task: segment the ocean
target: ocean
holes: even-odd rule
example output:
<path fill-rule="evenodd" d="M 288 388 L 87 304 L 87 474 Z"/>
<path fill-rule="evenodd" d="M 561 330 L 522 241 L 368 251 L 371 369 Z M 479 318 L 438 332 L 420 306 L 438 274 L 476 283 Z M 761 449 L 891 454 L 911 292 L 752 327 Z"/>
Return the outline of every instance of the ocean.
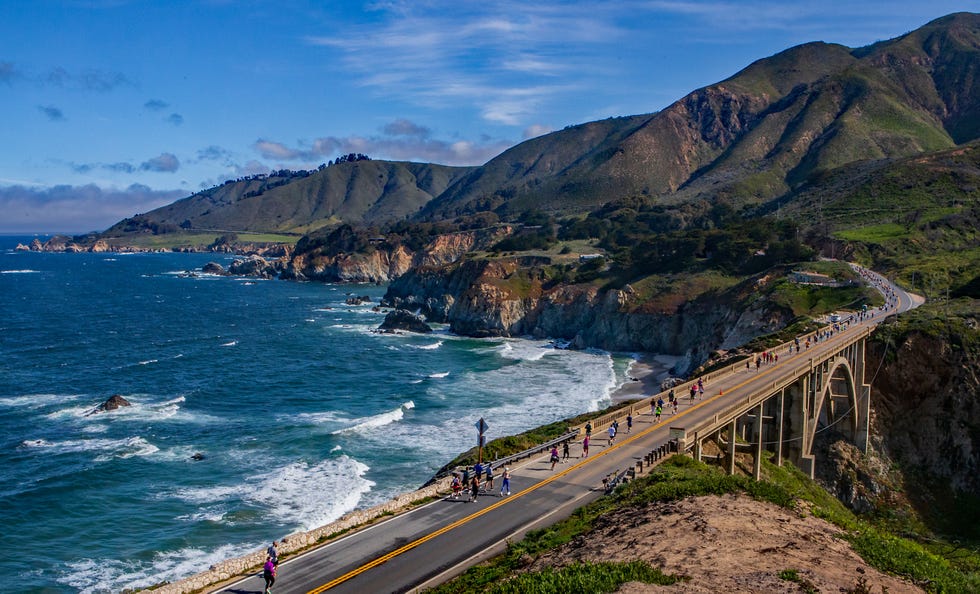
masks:
<path fill-rule="evenodd" d="M 385 314 L 371 310 L 385 293 L 385 286 L 302 283 L 192 274 L 211 260 L 227 266 L 232 257 L 206 254 L 69 254 L 16 252 L 13 247 L 31 237 L 0 237 L 0 519 L 8 551 L 0 560 L 8 592 L 113 592 L 176 580 L 208 568 L 212 563 L 255 550 L 290 533 L 323 525 L 358 507 L 367 507 L 423 485 L 440 466 L 476 443 L 475 421 L 485 418 L 490 440 L 604 406 L 613 390 L 628 378 L 631 356 L 556 349 L 543 340 L 466 338 L 452 335 L 443 327 L 428 335 L 375 333 Z M 124 396 L 133 406 L 106 413 L 88 414 L 115 393 Z M 370 303 L 347 305 L 351 295 L 370 297 Z"/>

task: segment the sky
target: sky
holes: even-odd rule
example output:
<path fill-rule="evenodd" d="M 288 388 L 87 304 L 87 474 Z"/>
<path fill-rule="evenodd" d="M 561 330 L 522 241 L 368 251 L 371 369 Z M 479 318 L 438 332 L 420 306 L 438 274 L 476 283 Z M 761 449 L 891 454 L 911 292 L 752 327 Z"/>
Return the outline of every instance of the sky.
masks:
<path fill-rule="evenodd" d="M 900 35 L 954 11 L 978 11 L 978 0 L 735 0 L 505 1 L 433 0 L 356 2 L 352 0 L 0 0 L 0 234 L 92 232 L 228 180 L 277 169 L 310 169 L 351 151 L 382 159 L 477 166 L 523 140 L 586 121 L 659 111 L 695 89 L 726 79 L 754 61 L 805 42 L 823 41 L 858 47 Z"/>

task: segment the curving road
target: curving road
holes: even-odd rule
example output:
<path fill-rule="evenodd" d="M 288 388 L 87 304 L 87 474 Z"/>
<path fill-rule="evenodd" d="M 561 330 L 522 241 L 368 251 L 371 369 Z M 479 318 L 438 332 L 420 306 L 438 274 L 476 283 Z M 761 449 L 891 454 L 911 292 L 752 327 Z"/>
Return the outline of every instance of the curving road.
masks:
<path fill-rule="evenodd" d="M 782 373 L 806 361 L 818 349 L 832 349 L 836 341 L 852 336 L 858 329 L 876 325 L 888 315 L 909 310 L 921 304 L 923 299 L 905 292 L 877 273 L 854 267 L 886 297 L 887 306 L 862 320 L 853 320 L 848 329 L 814 345 L 814 351 L 784 355 L 781 349 L 779 362 L 757 370 L 733 369 L 709 380 L 704 399 L 691 402 L 685 395 L 677 415 L 667 415 L 658 424 L 649 413 L 635 416 L 632 434 L 622 434 L 611 447 L 603 433 L 597 431 L 587 458 L 579 458 L 581 447 L 573 444 L 572 459 L 552 470 L 547 454 L 512 467 L 511 497 L 498 497 L 496 492 L 481 495 L 476 503 L 450 499 L 438 500 L 349 535 L 280 564 L 275 594 L 319 592 L 366 594 L 415 591 L 440 583 L 477 562 L 503 551 L 507 541 L 518 539 L 529 530 L 548 525 L 571 514 L 577 508 L 603 495 L 602 480 L 614 471 L 631 467 L 648 452 L 669 440 L 669 427 L 695 426 L 772 379 L 772 374 Z M 218 591 L 233 593 L 262 593 L 265 583 L 258 575 L 245 578 Z"/>

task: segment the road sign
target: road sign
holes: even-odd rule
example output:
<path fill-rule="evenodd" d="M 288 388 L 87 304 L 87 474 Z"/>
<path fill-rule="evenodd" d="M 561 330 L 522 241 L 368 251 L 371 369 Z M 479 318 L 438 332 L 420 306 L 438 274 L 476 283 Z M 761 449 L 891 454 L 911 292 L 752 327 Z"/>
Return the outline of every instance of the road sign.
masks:
<path fill-rule="evenodd" d="M 475 424 L 475 426 L 478 430 L 480 434 L 483 434 L 489 427 L 485 420 L 481 417 Z"/>

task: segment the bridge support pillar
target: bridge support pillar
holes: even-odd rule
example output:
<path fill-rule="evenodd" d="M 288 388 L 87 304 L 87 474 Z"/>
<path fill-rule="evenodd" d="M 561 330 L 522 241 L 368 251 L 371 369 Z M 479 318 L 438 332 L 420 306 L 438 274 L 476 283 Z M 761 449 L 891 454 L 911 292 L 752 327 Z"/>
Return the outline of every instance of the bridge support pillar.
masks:
<path fill-rule="evenodd" d="M 811 478 L 815 477 L 813 456 L 809 454 L 810 450 L 809 436 L 811 432 L 809 429 L 811 413 L 811 384 L 814 380 L 812 374 L 802 376 L 796 383 L 789 386 L 785 392 L 788 399 L 789 413 L 782 426 L 787 430 L 786 447 L 786 453 L 790 461 Z"/>
<path fill-rule="evenodd" d="M 857 394 L 856 421 L 856 429 L 854 437 L 855 444 L 862 452 L 867 453 L 869 444 L 871 385 L 866 383 L 865 370 L 865 351 L 866 339 L 852 345 L 854 350 L 852 365 Z"/>
<path fill-rule="evenodd" d="M 733 475 L 735 471 L 736 435 L 737 425 L 737 419 L 732 419 L 728 429 L 728 448 L 727 471 L 728 475 Z"/>
<path fill-rule="evenodd" d="M 784 430 L 785 398 L 785 389 L 780 391 L 778 403 L 779 410 L 778 411 L 777 431 L 776 448 L 776 465 L 781 467 L 783 460 L 783 440 Z"/>
<path fill-rule="evenodd" d="M 761 466 L 763 438 L 763 403 L 760 403 L 756 411 L 756 418 L 753 425 L 755 434 L 755 439 L 754 470 L 753 470 L 755 481 L 761 479 Z"/>

